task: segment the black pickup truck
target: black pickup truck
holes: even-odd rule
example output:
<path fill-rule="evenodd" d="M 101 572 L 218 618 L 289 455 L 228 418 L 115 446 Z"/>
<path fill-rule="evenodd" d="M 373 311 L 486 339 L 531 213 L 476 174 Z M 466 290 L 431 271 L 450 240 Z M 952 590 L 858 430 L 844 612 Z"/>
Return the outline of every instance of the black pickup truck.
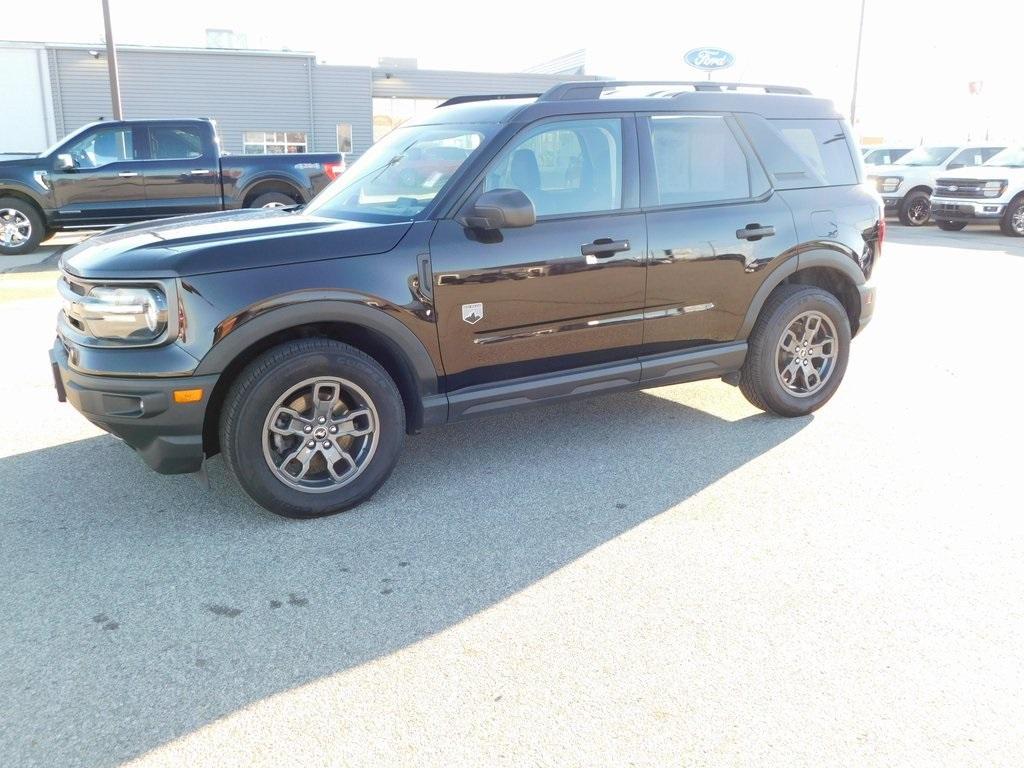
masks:
<path fill-rule="evenodd" d="M 67 228 L 98 227 L 178 215 L 243 208 L 284 207 L 307 202 L 345 169 L 340 153 L 244 155 L 222 155 L 214 123 L 206 119 L 154 120 L 105 121 L 86 125 L 39 155 L 0 160 L 0 255 L 28 253 L 54 231 Z"/>

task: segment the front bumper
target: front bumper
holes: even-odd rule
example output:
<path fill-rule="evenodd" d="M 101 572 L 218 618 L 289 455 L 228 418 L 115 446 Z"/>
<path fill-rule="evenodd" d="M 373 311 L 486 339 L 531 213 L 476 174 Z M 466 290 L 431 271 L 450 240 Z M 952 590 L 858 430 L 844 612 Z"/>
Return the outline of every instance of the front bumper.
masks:
<path fill-rule="evenodd" d="M 903 199 L 903 194 L 883 194 L 882 197 L 887 214 L 896 211 L 897 211 Z"/>
<path fill-rule="evenodd" d="M 932 197 L 930 213 L 933 220 L 946 220 L 960 222 L 983 221 L 994 221 L 999 219 L 1005 210 L 1007 204 L 984 199 L 964 199 L 938 198 Z"/>
<path fill-rule="evenodd" d="M 50 353 L 59 399 L 63 392 L 67 401 L 95 425 L 120 438 L 138 452 L 149 466 L 164 475 L 196 471 L 201 467 L 203 456 L 203 426 L 209 397 L 218 379 L 218 375 L 161 378 L 149 377 L 117 377 L 89 375 L 74 370 L 69 366 L 67 350 L 58 336 Z M 201 401 L 189 403 L 175 403 L 173 395 L 174 390 L 203 388 Z"/>

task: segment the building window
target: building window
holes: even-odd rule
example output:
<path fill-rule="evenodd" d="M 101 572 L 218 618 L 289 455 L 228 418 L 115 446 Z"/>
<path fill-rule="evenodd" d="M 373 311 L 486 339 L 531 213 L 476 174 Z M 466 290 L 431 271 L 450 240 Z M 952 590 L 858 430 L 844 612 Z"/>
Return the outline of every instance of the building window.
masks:
<path fill-rule="evenodd" d="M 338 152 L 343 154 L 352 152 L 352 124 L 348 123 L 341 123 L 337 125 L 337 140 Z"/>
<path fill-rule="evenodd" d="M 441 103 L 441 99 L 377 97 L 372 99 L 373 113 L 373 140 L 376 142 L 406 121 L 412 118 L 421 116 L 429 112 Z"/>
<path fill-rule="evenodd" d="M 308 142 L 306 132 L 284 131 L 244 131 L 243 136 L 243 153 L 248 154 L 278 154 L 307 152 Z"/>

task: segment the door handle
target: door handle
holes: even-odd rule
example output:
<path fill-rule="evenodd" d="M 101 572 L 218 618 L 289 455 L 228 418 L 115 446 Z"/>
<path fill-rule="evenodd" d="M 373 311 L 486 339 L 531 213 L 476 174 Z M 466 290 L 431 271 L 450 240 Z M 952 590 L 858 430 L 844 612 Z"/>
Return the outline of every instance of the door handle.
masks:
<path fill-rule="evenodd" d="M 190 175 L 208 175 L 213 172 L 209 169 L 194 169 L 190 171 Z"/>
<path fill-rule="evenodd" d="M 129 172 L 118 172 L 118 176 L 122 178 L 129 178 L 138 176 L 140 174 L 137 172 Z"/>
<path fill-rule="evenodd" d="M 581 254 L 585 256 L 593 256 L 597 258 L 607 258 L 617 253 L 630 250 L 630 242 L 627 240 L 614 240 L 610 238 L 599 238 L 591 243 L 581 245 Z"/>
<path fill-rule="evenodd" d="M 775 235 L 775 230 L 774 226 L 770 225 L 763 226 L 757 223 L 750 223 L 745 228 L 736 230 L 736 237 L 739 239 L 744 239 L 752 241 L 760 240 L 761 238 Z"/>

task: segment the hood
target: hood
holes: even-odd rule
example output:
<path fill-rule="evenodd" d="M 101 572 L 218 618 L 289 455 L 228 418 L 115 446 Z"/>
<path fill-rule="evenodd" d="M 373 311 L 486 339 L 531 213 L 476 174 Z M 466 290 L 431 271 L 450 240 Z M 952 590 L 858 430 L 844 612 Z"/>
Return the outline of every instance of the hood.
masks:
<path fill-rule="evenodd" d="M 871 166 L 867 168 L 867 174 L 873 176 L 897 176 L 901 177 L 905 180 L 922 181 L 931 180 L 941 172 L 941 166 L 912 166 L 896 164 L 891 165 Z"/>
<path fill-rule="evenodd" d="M 39 157 L 38 153 L 27 153 L 0 153 L 0 168 L 36 166 Z"/>
<path fill-rule="evenodd" d="M 308 216 L 299 211 L 257 209 L 194 215 L 118 227 L 85 240 L 63 254 L 62 265 L 68 271 L 83 278 L 160 278 L 184 276 L 386 252 L 395 247 L 410 227 L 411 223 L 381 224 Z"/>
<path fill-rule="evenodd" d="M 938 175 L 943 179 L 966 179 L 989 180 L 1000 180 L 1024 176 L 1024 169 L 1011 167 L 982 165 L 968 168 L 962 168 L 944 172 Z"/>

